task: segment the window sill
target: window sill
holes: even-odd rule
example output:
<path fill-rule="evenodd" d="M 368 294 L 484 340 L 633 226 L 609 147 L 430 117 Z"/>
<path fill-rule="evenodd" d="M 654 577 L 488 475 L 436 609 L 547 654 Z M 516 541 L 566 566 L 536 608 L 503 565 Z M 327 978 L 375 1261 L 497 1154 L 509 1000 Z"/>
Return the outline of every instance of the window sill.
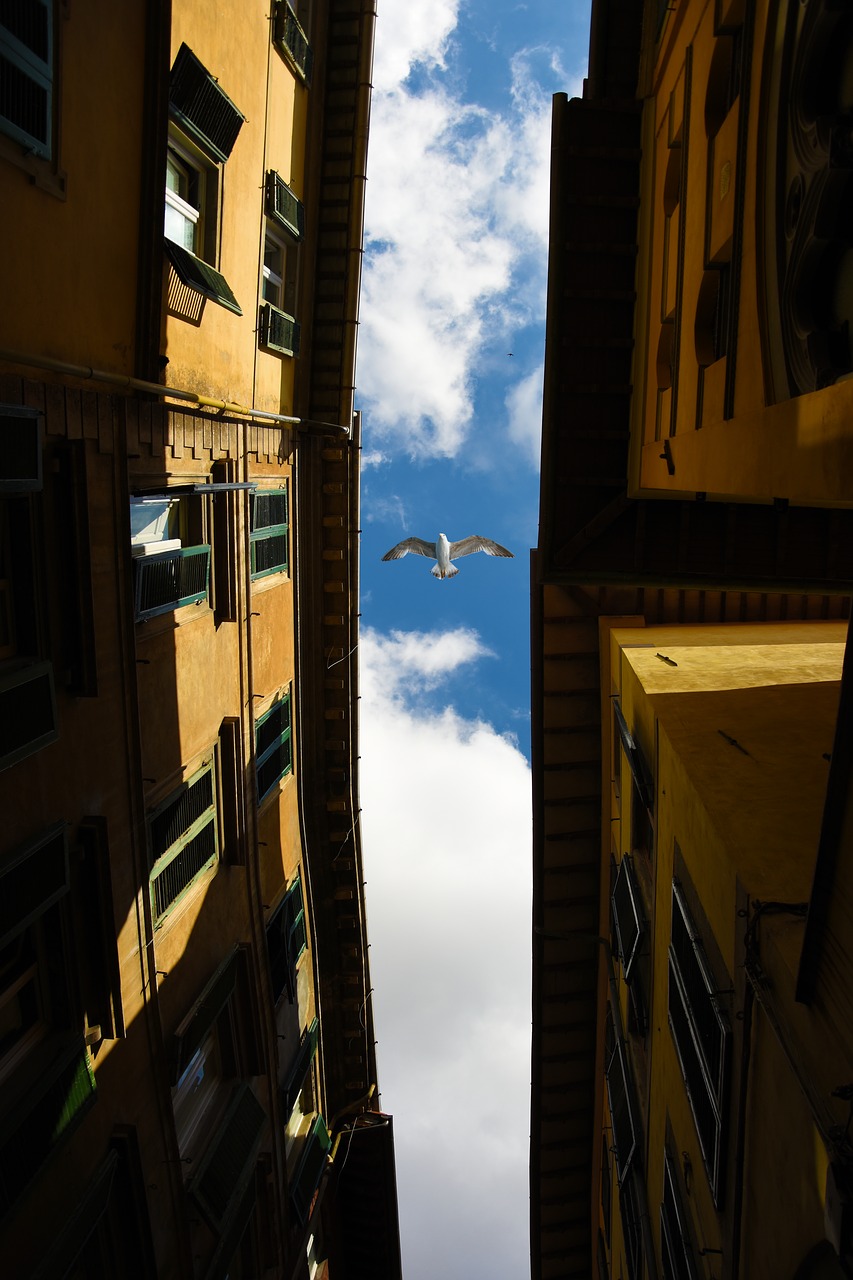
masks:
<path fill-rule="evenodd" d="M 67 173 L 61 169 L 56 161 L 37 156 L 24 148 L 16 140 L 0 134 L 0 160 L 4 160 L 23 171 L 28 177 L 32 185 L 64 202 L 67 197 Z"/>

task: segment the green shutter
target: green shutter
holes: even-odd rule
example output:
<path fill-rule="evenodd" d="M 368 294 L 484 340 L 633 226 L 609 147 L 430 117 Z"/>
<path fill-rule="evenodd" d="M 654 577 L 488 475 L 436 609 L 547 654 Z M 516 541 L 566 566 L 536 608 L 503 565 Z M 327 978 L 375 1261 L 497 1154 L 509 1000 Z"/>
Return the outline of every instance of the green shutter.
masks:
<path fill-rule="evenodd" d="M 275 37 L 277 45 L 289 64 L 306 86 L 310 85 L 313 72 L 313 52 L 291 6 L 284 0 L 279 0 L 276 9 Z"/>
<path fill-rule="evenodd" d="M 276 172 L 268 171 L 266 183 L 266 215 L 275 221 L 297 239 L 301 239 L 304 232 L 304 206 L 290 188 Z"/>
<path fill-rule="evenodd" d="M 256 778 L 259 804 L 270 794 L 280 779 L 292 771 L 291 714 L 289 693 L 281 699 L 256 722 Z"/>
<path fill-rule="evenodd" d="M 263 303 L 259 310 L 258 342 L 261 347 L 276 353 L 295 357 L 299 354 L 301 338 L 301 326 L 297 320 L 269 303 Z"/>
<path fill-rule="evenodd" d="M 315 1017 L 303 1036 L 296 1057 L 291 1067 L 282 1090 L 282 1099 L 283 1109 L 286 1117 L 290 1116 L 302 1090 L 305 1079 L 317 1050 L 319 1035 L 319 1021 Z"/>
<path fill-rule="evenodd" d="M 207 765 L 156 809 L 149 819 L 149 834 L 151 863 L 150 884 L 152 907 L 155 923 L 159 923 L 197 878 L 218 860 L 218 832 L 213 767 L 212 763 Z"/>
<path fill-rule="evenodd" d="M 245 118 L 188 46 L 182 43 L 171 72 L 169 100 L 170 112 L 189 136 L 198 143 L 218 161 L 225 162 L 230 155 Z"/>
<path fill-rule="evenodd" d="M 166 254 L 181 282 L 188 288 L 239 316 L 243 314 L 239 304 L 223 275 L 188 250 L 165 237 L 165 248 Z"/>
<path fill-rule="evenodd" d="M 53 39 L 53 0 L 7 0 L 0 9 L 0 129 L 36 155 L 50 159 L 52 151 Z"/>
<path fill-rule="evenodd" d="M 259 491 L 251 495 L 250 548 L 252 578 L 258 578 L 274 573 L 287 571 L 288 565 L 288 514 L 287 489 Z"/>
<path fill-rule="evenodd" d="M 266 1119 L 266 1113 L 248 1083 L 244 1082 L 236 1087 L 223 1120 L 204 1153 L 191 1179 L 189 1190 L 208 1222 L 215 1231 L 222 1232 L 239 1205 L 238 1197 L 250 1179 Z"/>
<path fill-rule="evenodd" d="M 210 548 L 208 544 L 195 547 L 183 548 L 134 559 L 135 575 L 135 616 L 138 621 L 143 621 L 188 604 L 200 603 L 208 598 L 210 567 Z"/>
<path fill-rule="evenodd" d="M 328 1130 L 322 1116 L 318 1115 L 307 1138 L 306 1143 L 292 1182 L 290 1191 L 292 1204 L 299 1222 L 303 1224 L 307 1221 L 314 1195 L 319 1185 L 326 1162 L 327 1155 L 331 1145 Z"/>

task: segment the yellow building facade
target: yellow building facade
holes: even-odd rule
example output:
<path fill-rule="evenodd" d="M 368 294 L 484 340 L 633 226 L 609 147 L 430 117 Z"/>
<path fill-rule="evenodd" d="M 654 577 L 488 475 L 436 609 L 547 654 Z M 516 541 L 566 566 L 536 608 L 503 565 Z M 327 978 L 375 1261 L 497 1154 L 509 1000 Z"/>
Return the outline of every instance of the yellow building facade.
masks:
<path fill-rule="evenodd" d="M 400 1274 L 391 1117 L 379 1114 L 357 811 L 358 419 L 352 407 L 374 10 L 359 0 L 221 6 L 134 4 L 125 11 L 36 0 L 0 20 L 0 68 L 9 88 L 0 122 L 5 222 L 15 248 L 0 270 L 7 305 L 0 330 L 0 780 L 7 819 L 0 847 L 3 896 L 0 1103 L 3 1178 L 0 1243 L 8 1276 L 347 1276 Z"/>
<path fill-rule="evenodd" d="M 848 152 L 843 145 L 850 25 L 845 6 L 716 0 L 664 4 L 593 0 L 588 74 L 581 99 L 555 95 L 539 545 L 533 555 L 532 616 L 534 833 L 531 1256 L 533 1277 L 730 1278 L 851 1274 L 849 1100 L 853 1055 L 847 1016 L 850 986 L 848 674 L 843 673 L 853 576 L 846 273 Z"/>

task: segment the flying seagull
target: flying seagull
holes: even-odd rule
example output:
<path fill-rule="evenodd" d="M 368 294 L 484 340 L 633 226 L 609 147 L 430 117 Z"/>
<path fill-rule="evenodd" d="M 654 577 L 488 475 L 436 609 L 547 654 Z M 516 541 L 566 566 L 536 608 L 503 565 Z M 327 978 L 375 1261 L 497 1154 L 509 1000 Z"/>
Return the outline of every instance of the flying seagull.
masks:
<path fill-rule="evenodd" d="M 442 579 L 455 576 L 459 571 L 450 561 L 480 551 L 492 556 L 513 558 L 513 554 L 498 543 L 478 535 L 472 535 L 451 544 L 444 533 L 440 533 L 436 542 L 432 543 L 416 537 L 410 537 L 400 542 L 382 557 L 383 561 L 398 560 L 410 552 L 438 561 L 431 569 L 433 576 Z"/>

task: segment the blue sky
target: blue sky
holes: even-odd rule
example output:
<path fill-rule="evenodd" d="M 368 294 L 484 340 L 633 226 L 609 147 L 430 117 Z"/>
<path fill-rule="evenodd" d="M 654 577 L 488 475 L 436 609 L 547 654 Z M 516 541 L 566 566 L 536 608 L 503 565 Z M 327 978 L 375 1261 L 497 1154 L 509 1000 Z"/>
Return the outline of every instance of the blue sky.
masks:
<path fill-rule="evenodd" d="M 480 1276 L 506 1280 L 528 1274 L 528 1192 L 531 833 L 529 746 L 529 551 L 537 541 L 538 477 L 547 246 L 551 94 L 580 94 L 588 49 L 589 1 L 381 0 L 378 11 L 369 159 L 357 398 L 364 426 L 362 486 L 361 794 L 368 919 L 382 1105 L 394 1113 L 404 1270 L 407 1280 Z M 434 539 L 441 530 L 453 540 L 478 532 L 513 550 L 513 561 L 477 555 L 461 560 L 457 578 L 439 583 L 420 556 L 382 564 L 381 555 L 406 535 Z"/>

